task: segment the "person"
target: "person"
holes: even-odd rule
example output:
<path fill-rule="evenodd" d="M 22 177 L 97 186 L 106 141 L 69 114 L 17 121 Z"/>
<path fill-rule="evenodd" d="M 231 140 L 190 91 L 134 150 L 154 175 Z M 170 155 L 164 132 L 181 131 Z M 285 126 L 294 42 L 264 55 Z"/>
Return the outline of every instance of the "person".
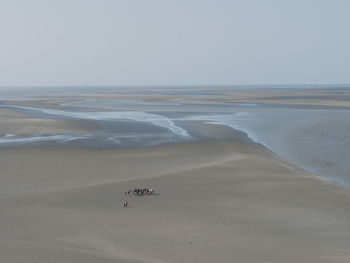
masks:
<path fill-rule="evenodd" d="M 126 200 L 123 204 L 123 207 L 128 207 L 128 202 Z"/>

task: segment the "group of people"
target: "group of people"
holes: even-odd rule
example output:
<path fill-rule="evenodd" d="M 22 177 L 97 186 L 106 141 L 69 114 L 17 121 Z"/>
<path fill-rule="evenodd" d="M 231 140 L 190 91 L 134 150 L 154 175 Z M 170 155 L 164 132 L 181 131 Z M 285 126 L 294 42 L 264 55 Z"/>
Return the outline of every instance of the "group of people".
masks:
<path fill-rule="evenodd" d="M 133 189 L 130 189 L 124 192 L 125 195 L 133 195 L 137 196 L 148 195 L 154 194 L 154 189 L 150 188 L 137 188 Z"/>
<path fill-rule="evenodd" d="M 133 188 L 135 189 L 130 189 L 124 192 L 125 196 L 130 196 L 132 195 L 137 196 L 150 195 L 154 194 L 154 189 L 150 188 Z M 124 200 L 123 207 L 128 207 L 128 202 Z"/>

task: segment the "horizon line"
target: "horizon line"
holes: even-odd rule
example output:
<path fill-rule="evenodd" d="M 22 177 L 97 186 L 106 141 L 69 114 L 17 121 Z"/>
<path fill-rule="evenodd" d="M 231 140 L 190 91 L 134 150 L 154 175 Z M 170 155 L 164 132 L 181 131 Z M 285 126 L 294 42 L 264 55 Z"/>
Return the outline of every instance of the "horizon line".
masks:
<path fill-rule="evenodd" d="M 350 88 L 350 83 L 292 83 L 288 84 L 284 83 L 275 83 L 273 84 L 153 84 L 155 85 L 149 84 L 144 85 L 136 84 L 98 84 L 86 85 L 82 84 L 76 85 L 78 84 L 72 85 L 0 85 L 0 89 L 3 88 L 69 88 L 92 88 L 96 87 L 105 88 L 157 88 L 165 87 L 163 88 L 170 87 L 168 88 L 175 87 L 179 88 L 192 87 L 231 87 L 229 86 L 236 87 L 255 87 L 278 86 L 322 86 L 326 87 L 333 86 L 349 86 Z"/>

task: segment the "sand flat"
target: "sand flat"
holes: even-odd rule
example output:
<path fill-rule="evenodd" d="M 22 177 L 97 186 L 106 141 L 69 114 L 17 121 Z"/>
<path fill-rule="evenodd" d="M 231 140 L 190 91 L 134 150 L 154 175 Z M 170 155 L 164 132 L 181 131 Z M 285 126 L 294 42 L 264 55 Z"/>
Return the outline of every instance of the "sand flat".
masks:
<path fill-rule="evenodd" d="M 53 148 L 48 146 L 0 148 L 0 262 L 153 262 L 157 263 L 172 262 L 318 262 L 350 262 L 350 200 L 350 189 L 334 184 L 291 165 L 264 148 L 247 140 L 244 133 L 221 126 L 211 125 L 198 121 L 180 123 L 195 132 L 201 142 L 132 149 L 93 149 L 66 147 Z M 227 88 L 215 92 L 226 98 L 191 95 L 167 95 L 159 97 L 151 93 L 146 96 L 136 94 L 114 95 L 119 98 L 159 101 L 214 103 L 254 102 L 273 103 L 303 103 L 308 99 L 309 105 L 339 105 L 318 97 L 324 95 L 322 90 L 309 93 L 273 91 L 256 93 L 254 89 L 230 92 Z M 37 118 L 6 109 L 1 109 L 0 133 L 51 134 L 96 130 L 96 125 L 79 120 L 65 120 Z M 139 197 L 125 197 L 124 191 L 136 187 L 150 187 L 156 190 L 156 195 Z M 57 107 L 68 98 L 53 98 L 45 100 L 32 100 L 22 105 Z M 123 208 L 122 203 L 126 200 L 130 203 L 128 208 Z M 347 107 L 349 102 L 344 100 L 338 104 Z M 73 98 L 82 99 L 90 96 L 79 95 Z"/>
<path fill-rule="evenodd" d="M 347 188 L 330 183 L 292 166 L 257 145 L 229 140 L 171 145 L 140 149 L 118 150 L 93 150 L 73 148 L 14 148 L 0 151 L 1 178 L 0 193 L 0 262 L 328 262 L 350 262 L 350 232 L 346 231 L 350 224 L 350 192 Z M 123 190 L 138 186 L 155 187 L 157 195 L 125 198 Z M 124 209 L 121 203 L 128 199 L 130 207 Z"/>
<path fill-rule="evenodd" d="M 65 134 L 75 132 L 87 131 L 91 131 L 96 130 L 97 126 L 92 123 L 88 123 L 83 120 L 53 119 L 43 118 L 39 118 L 33 117 L 24 113 L 11 109 L 4 108 L 0 108 L 0 135 L 13 134 L 22 135 L 45 134 Z"/>

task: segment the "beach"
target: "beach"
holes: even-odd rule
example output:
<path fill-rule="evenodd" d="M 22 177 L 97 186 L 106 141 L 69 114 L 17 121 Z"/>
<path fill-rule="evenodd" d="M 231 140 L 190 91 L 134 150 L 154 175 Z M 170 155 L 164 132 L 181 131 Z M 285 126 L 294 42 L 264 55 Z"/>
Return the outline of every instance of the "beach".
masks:
<path fill-rule="evenodd" d="M 0 227 L 1 235 L 0 258 L 2 262 L 212 262 L 306 262 L 348 262 L 350 257 L 349 247 L 350 233 L 346 230 L 350 223 L 349 189 L 328 182 L 290 165 L 258 145 L 228 141 L 160 146 L 153 148 L 128 150 L 46 149 L 17 148 L 0 152 L 1 176 Z M 154 187 L 156 195 L 137 197 L 125 197 L 124 191 L 130 187 Z M 129 202 L 129 208 L 121 207 L 124 200 Z"/>
<path fill-rule="evenodd" d="M 139 112 L 141 106 L 128 101 L 128 107 L 139 110 L 134 112 L 107 111 L 103 109 L 92 112 L 91 108 L 80 110 L 52 103 L 53 99 L 46 99 L 39 102 L 30 100 L 22 102 L 9 101 L 2 109 L 1 130 L 3 143 L 0 149 L 0 262 L 122 262 L 153 262 L 157 263 L 184 262 L 316 262 L 350 262 L 350 234 L 347 230 L 350 224 L 350 192 L 348 187 L 334 183 L 288 162 L 263 145 L 255 142 L 246 132 L 233 129 L 236 114 L 227 119 L 227 110 L 218 115 L 205 113 L 203 105 L 188 105 L 183 107 L 201 108 L 200 112 L 178 112 L 169 111 L 157 112 Z M 111 147 L 94 147 L 100 143 L 110 139 L 111 134 L 123 136 L 131 131 L 145 139 L 124 142 L 131 147 L 121 147 L 117 142 Z M 125 194 L 126 190 L 136 188 L 154 188 L 154 194 L 139 196 Z M 151 146 L 145 146 L 148 134 L 155 134 L 164 140 Z M 299 137 L 301 131 L 311 137 L 311 130 L 298 130 L 288 129 L 288 135 L 292 132 Z M 68 103 L 66 98 L 59 98 L 60 103 Z M 56 105 L 48 110 L 46 105 Z M 126 200 L 129 207 L 122 207 Z M 112 107 L 122 107 L 117 103 Z M 168 107 L 176 106 L 164 103 Z M 74 139 L 79 136 L 84 139 Z"/>

